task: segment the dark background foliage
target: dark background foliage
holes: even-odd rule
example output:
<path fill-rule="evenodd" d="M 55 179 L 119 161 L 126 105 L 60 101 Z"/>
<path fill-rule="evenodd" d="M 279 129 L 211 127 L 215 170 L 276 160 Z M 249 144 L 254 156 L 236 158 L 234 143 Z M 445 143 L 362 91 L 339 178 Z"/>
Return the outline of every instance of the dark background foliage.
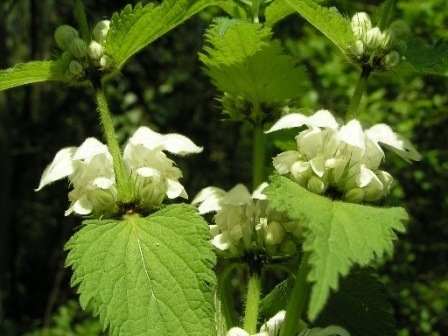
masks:
<path fill-rule="evenodd" d="M 64 268 L 64 244 L 80 223 L 79 218 L 65 217 L 67 184 L 61 181 L 35 194 L 42 171 L 61 147 L 79 145 L 87 136 L 102 137 L 94 102 L 88 90 L 81 88 L 71 88 L 52 83 L 18 88 L 0 94 L 0 209 L 2 216 L 0 223 L 0 335 L 41 335 L 39 328 L 50 327 L 48 335 L 100 335 L 98 324 L 80 311 L 75 290 L 70 288 L 70 271 Z M 422 161 L 411 165 L 387 155 L 388 168 L 398 181 L 387 204 L 406 206 L 412 218 L 407 234 L 400 237 L 394 257 L 377 265 L 393 305 L 399 335 L 444 335 L 448 329 L 448 239 L 447 213 L 448 207 L 448 149 L 446 141 L 448 80 L 437 77 L 423 77 L 415 74 L 402 76 L 391 75 L 373 76 L 368 87 L 368 95 L 363 101 L 361 118 L 370 122 L 386 122 L 413 140 L 424 157 Z M 240 182 L 249 184 L 251 180 L 250 138 L 245 128 L 235 123 L 223 122 L 216 97 L 217 93 L 203 73 L 197 55 L 203 43 L 203 35 L 211 17 L 222 13 L 217 9 L 209 9 L 161 38 L 137 55 L 107 87 L 107 92 L 116 121 L 119 136 L 122 141 L 140 125 L 149 125 L 163 133 L 174 132 L 183 133 L 205 148 L 203 154 L 176 160 L 184 173 L 183 182 L 192 198 L 203 186 L 214 185 L 227 189 Z M 300 101 L 301 106 L 312 109 L 327 108 L 340 115 L 344 113 L 357 77 L 357 70 L 350 65 L 333 45 L 297 16 L 293 15 L 276 26 L 275 35 L 282 40 L 286 50 L 305 66 L 312 84 Z M 50 58 L 57 51 L 52 36 L 56 27 L 64 23 L 75 25 L 72 13 L 73 1 L 39 0 L 1 0 L 0 8 L 0 68 L 4 69 L 18 62 Z M 445 0 L 398 0 L 396 15 L 409 22 L 414 33 L 429 43 L 448 36 L 448 14 Z M 92 22 L 108 17 L 128 2 L 120 0 L 112 1 L 87 1 L 87 12 Z M 380 1 L 361 2 L 327 1 L 328 5 L 337 7 L 341 13 L 351 16 L 357 11 L 375 12 Z"/>

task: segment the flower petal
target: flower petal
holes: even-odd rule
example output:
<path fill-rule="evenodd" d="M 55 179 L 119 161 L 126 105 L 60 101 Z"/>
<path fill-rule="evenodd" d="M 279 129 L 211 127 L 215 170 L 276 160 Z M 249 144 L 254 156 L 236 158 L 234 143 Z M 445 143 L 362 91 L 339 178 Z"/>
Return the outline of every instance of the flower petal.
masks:
<path fill-rule="evenodd" d="M 192 202 L 193 205 L 198 205 L 199 203 L 198 209 L 200 214 L 208 213 L 214 211 L 219 211 L 221 208 L 220 204 L 221 200 L 226 193 L 223 189 L 211 186 L 203 189 L 196 195 Z"/>
<path fill-rule="evenodd" d="M 179 182 L 169 179 L 167 179 L 168 188 L 166 192 L 168 198 L 173 199 L 177 197 L 181 197 L 186 199 L 189 197 L 188 196 L 183 186 Z"/>
<path fill-rule="evenodd" d="M 99 141 L 95 138 L 91 137 L 86 139 L 77 149 L 73 156 L 73 160 L 83 160 L 87 162 L 90 162 L 92 158 L 98 155 L 103 154 L 109 153 L 107 146 Z"/>
<path fill-rule="evenodd" d="M 373 141 L 377 143 L 381 142 L 382 143 L 387 146 L 398 155 L 408 162 L 411 160 L 417 161 L 421 159 L 421 156 L 412 145 L 409 140 L 405 138 L 399 134 L 393 132 L 393 131 L 388 125 L 384 124 L 377 124 L 372 127 L 366 131 L 366 135 Z"/>
<path fill-rule="evenodd" d="M 283 129 L 287 129 L 291 128 L 298 127 L 305 125 L 306 121 L 307 121 L 308 117 L 302 114 L 298 113 L 292 113 L 284 116 L 279 119 L 269 130 L 265 131 L 265 133 L 268 133 Z"/>
<path fill-rule="evenodd" d="M 69 147 L 58 151 L 50 165 L 47 166 L 42 175 L 39 185 L 37 189 L 34 190 L 38 191 L 41 190 L 43 187 L 57 180 L 61 179 L 70 175 L 74 172 L 73 162 L 72 157 L 78 147 Z"/>
<path fill-rule="evenodd" d="M 358 120 L 353 119 L 348 123 L 340 128 L 339 132 L 340 140 L 350 146 L 350 150 L 352 159 L 357 161 L 361 158 L 365 151 L 365 136 L 361 125 Z"/>
<path fill-rule="evenodd" d="M 226 204 L 233 205 L 240 205 L 247 204 L 252 202 L 252 197 L 247 188 L 242 184 L 238 184 L 228 192 L 226 194 L 222 199 L 222 202 Z"/>
<path fill-rule="evenodd" d="M 212 238 L 211 243 L 217 248 L 221 250 L 225 250 L 229 248 L 231 245 L 231 241 L 229 235 L 225 233 L 221 233 Z"/>
<path fill-rule="evenodd" d="M 286 151 L 277 155 L 273 160 L 273 164 L 278 173 L 283 175 L 289 173 L 291 170 L 292 165 L 301 158 L 301 154 L 297 151 Z"/>
<path fill-rule="evenodd" d="M 267 196 L 266 195 L 262 193 L 264 189 L 268 187 L 269 184 L 267 182 L 263 182 L 263 183 L 259 185 L 255 191 L 253 192 L 252 197 L 253 199 L 266 200 L 267 198 Z"/>
<path fill-rule="evenodd" d="M 336 129 L 340 126 L 339 125 L 336 120 L 332 114 L 332 113 L 327 110 L 318 110 L 318 111 L 314 113 L 314 114 L 307 118 L 306 125 L 313 127 L 325 128 Z"/>
<path fill-rule="evenodd" d="M 73 212 L 80 215 L 87 215 L 91 213 L 93 209 L 93 205 L 87 197 L 86 195 L 82 195 L 74 204 L 73 207 Z"/>

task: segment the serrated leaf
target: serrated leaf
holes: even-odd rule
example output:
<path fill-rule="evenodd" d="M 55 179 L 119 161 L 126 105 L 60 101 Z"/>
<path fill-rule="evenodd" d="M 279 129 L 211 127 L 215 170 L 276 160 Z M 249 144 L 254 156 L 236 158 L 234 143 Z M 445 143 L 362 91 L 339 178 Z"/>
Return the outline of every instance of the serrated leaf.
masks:
<path fill-rule="evenodd" d="M 376 256 L 380 257 L 384 254 L 393 254 L 393 243 L 396 238 L 395 232 L 401 232 L 405 230 L 403 222 L 407 220 L 406 211 L 402 208 L 382 208 L 341 202 L 332 200 L 312 193 L 283 176 L 274 176 L 270 185 L 265 191 L 270 201 L 270 205 L 278 210 L 287 212 L 290 217 L 300 221 L 306 230 L 303 250 L 310 253 L 309 261 L 311 268 L 308 278 L 312 285 L 308 315 L 311 320 L 315 319 L 324 306 L 329 296 L 330 289 L 338 289 L 338 277 L 347 275 L 351 267 L 356 264 L 363 266 L 368 265 Z"/>
<path fill-rule="evenodd" d="M 355 39 L 349 20 L 344 18 L 337 12 L 331 9 L 318 5 L 314 0 L 283 0 L 288 4 L 304 18 L 342 50 L 346 50 L 347 46 Z"/>
<path fill-rule="evenodd" d="M 220 1 L 218 5 L 224 11 L 233 18 L 243 20 L 245 20 L 251 16 L 251 14 L 246 6 L 243 4 L 239 2 L 235 2 L 234 0 L 229 0 L 225 1 Z"/>
<path fill-rule="evenodd" d="M 204 8 L 208 6 L 216 5 L 220 0 L 164 0 L 160 5 L 148 4 L 143 7 L 140 3 L 134 7 L 130 5 L 126 6 L 120 13 L 115 13 L 112 17 L 110 27 L 105 46 L 106 52 L 114 58 L 117 68 L 120 69 L 131 56 L 135 54 L 155 40 L 180 24 Z"/>
<path fill-rule="evenodd" d="M 412 66 L 412 70 L 416 70 L 428 74 L 447 76 L 448 74 L 448 41 L 444 40 L 440 40 L 434 45 L 428 45 L 417 39 L 413 39 L 409 41 L 408 40 L 405 55 L 406 64 Z"/>
<path fill-rule="evenodd" d="M 24 85 L 47 81 L 63 81 L 68 82 L 68 78 L 65 74 L 66 69 L 64 61 L 60 60 L 58 61 L 35 61 L 26 63 L 18 64 L 12 68 L 0 70 L 0 91 Z"/>
<path fill-rule="evenodd" d="M 265 21 L 266 25 L 271 27 L 291 14 L 293 14 L 295 11 L 292 7 L 283 0 L 275 0 L 266 7 L 265 12 Z"/>
<path fill-rule="evenodd" d="M 346 329 L 353 336 L 392 336 L 396 335 L 391 307 L 387 300 L 385 293 L 384 285 L 378 280 L 374 270 L 371 268 L 361 268 L 355 267 L 346 278 L 341 279 L 339 290 L 331 295 L 324 309 L 317 319 L 315 324 L 321 326 L 338 325 Z"/>
<path fill-rule="evenodd" d="M 271 39 L 271 30 L 264 27 L 260 24 L 244 22 L 236 20 L 220 19 L 207 31 L 206 36 L 208 43 L 200 57 L 201 61 L 205 64 L 207 73 L 212 79 L 215 86 L 222 91 L 237 96 L 241 96 L 256 105 L 264 102 L 267 103 L 287 99 L 292 99 L 299 96 L 306 79 L 303 69 L 297 66 L 293 58 L 284 54 L 279 42 Z"/>
<path fill-rule="evenodd" d="M 208 226 L 192 207 L 185 205 L 171 205 L 145 218 L 133 214 L 122 220 L 86 220 L 82 228 L 69 241 L 66 246 L 69 251 L 66 264 L 73 268 L 72 286 L 79 285 L 80 301 L 82 306 L 92 305 L 104 328 L 109 327 L 110 335 L 130 336 L 141 335 L 189 335 L 206 336 L 215 335 L 213 303 L 213 287 L 216 281 L 212 270 L 214 255 L 208 242 L 209 236 Z"/>

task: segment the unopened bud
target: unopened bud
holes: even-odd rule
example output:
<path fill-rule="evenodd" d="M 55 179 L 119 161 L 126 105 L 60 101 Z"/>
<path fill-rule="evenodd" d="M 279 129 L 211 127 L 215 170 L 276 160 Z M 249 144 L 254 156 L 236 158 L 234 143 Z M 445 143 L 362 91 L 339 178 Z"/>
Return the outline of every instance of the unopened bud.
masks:
<path fill-rule="evenodd" d="M 62 50 L 69 50 L 69 48 L 73 40 L 79 36 L 79 35 L 78 31 L 74 28 L 68 25 L 62 25 L 57 28 L 54 34 L 55 41 Z"/>
<path fill-rule="evenodd" d="M 96 60 L 101 58 L 104 54 L 104 48 L 102 45 L 95 41 L 91 41 L 89 45 L 89 55 L 91 58 Z"/>
<path fill-rule="evenodd" d="M 280 246 L 280 251 L 282 255 L 287 255 L 287 256 L 296 254 L 297 249 L 296 245 L 293 241 L 289 240 L 285 240 Z"/>
<path fill-rule="evenodd" d="M 410 34 L 411 30 L 408 24 L 402 20 L 396 20 L 391 23 L 389 27 L 390 30 L 394 31 L 394 32 L 397 37 L 402 37 L 406 36 Z"/>
<path fill-rule="evenodd" d="M 301 161 L 297 161 L 292 164 L 291 169 L 291 175 L 295 181 L 297 181 L 300 185 L 305 186 L 310 176 L 312 171 L 309 163 L 307 162 Z"/>
<path fill-rule="evenodd" d="M 403 40 L 398 41 L 395 45 L 394 48 L 395 49 L 402 54 L 404 54 L 406 52 L 407 48 L 407 43 Z"/>
<path fill-rule="evenodd" d="M 307 185 L 307 189 L 314 193 L 318 194 L 322 194 L 325 191 L 326 187 L 325 183 L 318 177 L 316 176 L 312 176 L 309 180 Z"/>
<path fill-rule="evenodd" d="M 284 237 L 285 233 L 285 231 L 282 225 L 275 221 L 272 221 L 268 226 L 265 233 L 265 243 L 268 245 L 276 245 L 281 243 Z"/>
<path fill-rule="evenodd" d="M 367 50 L 374 50 L 378 48 L 381 44 L 383 39 L 383 35 L 381 31 L 378 27 L 375 27 L 368 30 L 365 36 L 365 45 Z"/>
<path fill-rule="evenodd" d="M 83 72 L 83 67 L 81 63 L 75 60 L 72 60 L 69 65 L 69 72 L 74 76 L 80 76 Z"/>
<path fill-rule="evenodd" d="M 110 27 L 110 21 L 108 20 L 102 20 L 97 23 L 93 29 L 92 34 L 95 41 L 100 42 L 100 43 L 105 41 L 106 37 Z"/>
<path fill-rule="evenodd" d="M 398 65 L 400 61 L 400 56 L 398 52 L 396 51 L 392 51 L 386 55 L 383 60 L 383 63 L 386 68 L 392 68 Z"/>
<path fill-rule="evenodd" d="M 358 38 L 362 38 L 372 26 L 370 18 L 368 14 L 364 12 L 359 12 L 354 15 L 351 20 L 351 26 L 355 36 Z"/>
<path fill-rule="evenodd" d="M 84 58 L 87 54 L 88 49 L 85 41 L 79 38 L 75 38 L 71 43 L 70 45 L 70 49 L 69 50 L 72 55 L 77 58 L 80 59 Z"/>
<path fill-rule="evenodd" d="M 350 49 L 351 54 L 356 57 L 361 57 L 364 53 L 365 49 L 364 47 L 364 43 L 360 40 L 356 40 L 355 42 L 351 44 Z"/>
<path fill-rule="evenodd" d="M 393 30 L 387 29 L 389 30 L 384 31 L 383 36 L 381 43 L 381 48 L 386 51 L 391 49 L 397 41 L 396 38 L 395 32 Z"/>
<path fill-rule="evenodd" d="M 363 200 L 365 193 L 363 189 L 361 188 L 354 188 L 345 193 L 344 198 L 345 201 L 353 203 L 359 203 Z"/>
<path fill-rule="evenodd" d="M 106 69 L 111 67 L 113 63 L 113 59 L 110 56 L 104 55 L 100 58 L 100 65 L 101 67 Z"/>

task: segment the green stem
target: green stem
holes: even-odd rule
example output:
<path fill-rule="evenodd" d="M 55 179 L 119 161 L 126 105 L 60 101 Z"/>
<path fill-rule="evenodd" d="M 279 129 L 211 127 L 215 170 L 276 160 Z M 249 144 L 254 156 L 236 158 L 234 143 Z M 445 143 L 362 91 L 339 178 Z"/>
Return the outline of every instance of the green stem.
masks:
<path fill-rule="evenodd" d="M 254 126 L 253 137 L 253 189 L 256 189 L 264 180 L 265 159 L 264 136 L 262 125 L 258 124 Z"/>
<path fill-rule="evenodd" d="M 230 273 L 237 267 L 242 264 L 237 263 L 233 263 L 225 268 L 225 269 L 222 273 L 218 278 L 218 295 L 221 302 L 221 309 L 226 321 L 227 330 L 232 327 L 237 325 L 237 319 L 235 314 L 235 310 L 233 306 L 233 298 L 230 287 Z"/>
<path fill-rule="evenodd" d="M 259 9 L 260 3 L 259 5 L 260 0 L 252 0 L 252 6 L 253 22 L 258 23 L 259 21 Z"/>
<path fill-rule="evenodd" d="M 261 281 L 258 273 L 255 273 L 250 276 L 248 284 L 248 289 L 246 303 L 246 307 L 244 321 L 243 329 L 250 334 L 255 334 L 256 332 L 258 317 L 260 299 L 261 287 Z"/>
<path fill-rule="evenodd" d="M 302 259 L 301 265 L 287 306 L 285 318 L 283 325 L 281 329 L 280 336 L 290 336 L 294 335 L 298 332 L 299 324 L 304 309 L 306 304 L 310 287 L 308 282 L 307 284 L 307 276 L 309 272 L 310 268 L 308 261 L 309 258 L 308 253 L 305 253 Z"/>
<path fill-rule="evenodd" d="M 127 176 L 121 155 L 121 152 L 114 128 L 113 121 L 110 113 L 105 95 L 103 90 L 101 84 L 94 85 L 97 103 L 104 134 L 108 147 L 113 159 L 113 163 L 118 193 L 118 198 L 119 202 L 126 203 L 132 201 L 132 188 Z"/>
<path fill-rule="evenodd" d="M 359 108 L 361 100 L 366 88 L 366 84 L 372 69 L 370 65 L 364 65 L 359 78 L 349 105 L 349 107 L 346 116 L 346 123 L 352 119 L 356 118 Z"/>

